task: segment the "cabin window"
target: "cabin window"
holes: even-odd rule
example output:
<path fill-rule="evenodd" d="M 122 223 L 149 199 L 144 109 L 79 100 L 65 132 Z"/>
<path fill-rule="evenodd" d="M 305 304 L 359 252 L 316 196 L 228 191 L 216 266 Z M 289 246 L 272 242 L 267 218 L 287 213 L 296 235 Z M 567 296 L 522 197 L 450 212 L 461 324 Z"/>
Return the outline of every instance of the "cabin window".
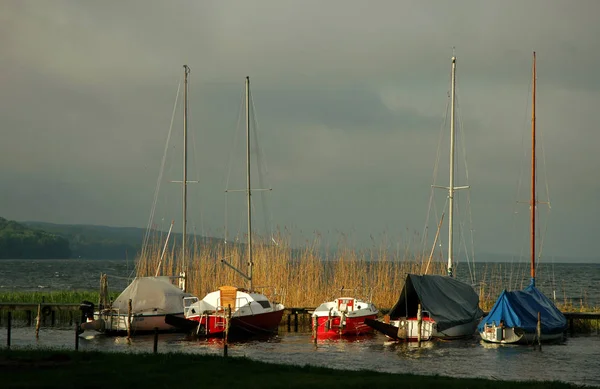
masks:
<path fill-rule="evenodd" d="M 270 308 L 270 304 L 269 301 L 265 300 L 260 300 L 262 301 L 257 301 L 257 303 L 259 303 L 262 307 L 266 309 L 266 308 Z"/>

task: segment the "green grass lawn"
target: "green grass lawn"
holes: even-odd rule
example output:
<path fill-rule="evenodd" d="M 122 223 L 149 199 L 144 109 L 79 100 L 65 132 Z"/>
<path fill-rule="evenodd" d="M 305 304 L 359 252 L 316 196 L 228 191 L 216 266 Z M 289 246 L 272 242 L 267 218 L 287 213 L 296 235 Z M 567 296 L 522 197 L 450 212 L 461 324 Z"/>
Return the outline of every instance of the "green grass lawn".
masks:
<path fill-rule="evenodd" d="M 247 358 L 181 354 L 137 354 L 63 351 L 49 350 L 5 350 L 0 350 L 0 388 L 111 388 L 145 389 L 160 388 L 262 388 L 393 388 L 397 389 L 412 388 L 496 388 L 500 389 L 513 388 L 575 388 L 579 386 L 556 382 L 517 382 L 476 379 L 450 378 L 438 376 L 421 376 L 406 374 L 391 374 L 368 371 L 344 371 L 320 367 L 279 365 L 253 361 Z"/>

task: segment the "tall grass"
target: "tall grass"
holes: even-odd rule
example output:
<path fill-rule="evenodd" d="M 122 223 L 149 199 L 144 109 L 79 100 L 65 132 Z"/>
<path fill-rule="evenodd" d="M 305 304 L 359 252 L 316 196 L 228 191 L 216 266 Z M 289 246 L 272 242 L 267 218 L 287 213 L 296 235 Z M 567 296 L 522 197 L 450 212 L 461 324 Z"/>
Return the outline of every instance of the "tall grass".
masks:
<path fill-rule="evenodd" d="M 7 292 L 0 292 L 0 302 L 7 303 L 27 303 L 38 304 L 43 302 L 46 303 L 55 303 L 59 304 L 64 303 L 79 303 L 85 300 L 97 304 L 99 297 L 99 291 L 79 290 L 81 291 L 55 291 L 43 292 L 39 291 Z M 113 300 L 118 295 L 114 292 L 112 292 Z"/>
<path fill-rule="evenodd" d="M 364 250 L 356 250 L 342 238 L 335 251 L 322 252 L 320 238 L 317 234 L 312 241 L 306 241 L 300 249 L 292 248 L 289 236 L 280 234 L 272 240 L 266 241 L 254 236 L 253 257 L 253 271 L 254 287 L 290 307 L 314 307 L 323 302 L 345 294 L 371 299 L 378 307 L 391 308 L 397 301 L 407 273 L 422 274 L 427 266 L 427 254 L 413 254 L 411 249 L 390 251 L 386 242 Z M 245 245 L 226 243 L 207 244 L 203 241 L 191 242 L 188 257 L 188 290 L 195 295 L 201 297 L 223 285 L 247 287 L 247 281 L 239 274 L 220 262 L 224 260 L 242 271 L 247 272 L 247 254 Z M 528 281 L 528 266 L 522 266 L 515 268 L 514 264 L 494 264 L 480 264 L 480 278 L 475 288 L 480 297 L 480 306 L 485 311 L 489 310 L 503 290 L 523 289 Z M 138 257 L 136 270 L 137 276 L 147 276 L 156 274 L 157 267 L 162 275 L 177 276 L 184 266 L 177 258 L 181 258 L 181 251 L 171 246 L 159 266 L 159 260 L 162 249 L 162 236 L 156 236 L 151 245 Z M 588 307 L 586 301 L 571 301 L 565 297 L 554 302 L 562 311 L 597 311 L 599 307 Z M 446 274 L 446 263 L 440 257 L 429 265 L 428 274 Z"/>
<path fill-rule="evenodd" d="M 343 245 L 336 252 L 325 257 L 321 252 L 319 236 L 299 249 L 292 249 L 288 237 L 280 235 L 268 242 L 255 238 L 253 248 L 253 283 L 255 288 L 291 307 L 314 307 L 325 301 L 344 294 L 356 295 L 365 298 L 369 298 L 379 306 L 388 308 L 394 305 L 403 286 L 406 273 L 421 273 L 426 265 L 420 256 L 409 257 L 404 253 L 391 253 L 382 247 L 358 251 Z M 220 243 L 210 245 L 194 242 L 189 254 L 187 285 L 190 292 L 200 297 L 222 285 L 234 285 L 240 287 L 247 287 L 247 281 L 239 274 L 220 262 L 224 260 L 246 273 L 248 271 L 246 245 Z M 161 275 L 176 276 L 183 270 L 183 264 L 175 259 L 181 256 L 181 252 L 175 249 L 170 250 L 159 265 L 160 252 L 162 248 L 160 243 L 154 243 L 140 255 L 137 261 L 136 272 L 138 276 L 154 275 L 158 267 Z M 445 274 L 445 263 L 435 262 L 429 266 L 429 274 Z"/>

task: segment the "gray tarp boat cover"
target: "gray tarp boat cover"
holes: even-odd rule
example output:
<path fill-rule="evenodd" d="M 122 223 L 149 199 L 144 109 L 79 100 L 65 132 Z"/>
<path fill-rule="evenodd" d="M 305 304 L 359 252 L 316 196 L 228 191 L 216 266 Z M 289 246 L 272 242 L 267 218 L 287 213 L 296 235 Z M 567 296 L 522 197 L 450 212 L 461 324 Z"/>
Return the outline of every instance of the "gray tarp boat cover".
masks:
<path fill-rule="evenodd" d="M 136 314 L 145 313 L 163 314 L 168 313 L 183 313 L 184 309 L 183 302 L 183 298 L 191 294 L 186 293 L 171 283 L 169 277 L 159 276 L 161 277 L 139 277 L 134 279 L 131 283 L 115 300 L 112 305 L 113 309 L 118 309 L 120 313 L 128 313 L 128 300 L 132 299 L 132 313 Z"/>
<path fill-rule="evenodd" d="M 402 317 L 417 317 L 418 303 L 421 303 L 423 311 L 427 311 L 429 315 L 437 324 L 438 332 L 458 325 L 468 323 L 482 317 L 483 313 L 479 306 L 479 298 L 471 286 L 448 276 L 408 274 L 399 299 L 392 308 L 389 314 L 391 318 L 396 319 Z"/>

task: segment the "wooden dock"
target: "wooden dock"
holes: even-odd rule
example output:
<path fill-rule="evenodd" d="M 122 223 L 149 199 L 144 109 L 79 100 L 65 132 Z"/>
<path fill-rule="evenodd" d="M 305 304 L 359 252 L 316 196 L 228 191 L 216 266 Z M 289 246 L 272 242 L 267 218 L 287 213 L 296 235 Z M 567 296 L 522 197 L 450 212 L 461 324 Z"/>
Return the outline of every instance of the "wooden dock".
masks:
<path fill-rule="evenodd" d="M 48 303 L 44 302 L 40 303 L 26 303 L 4 302 L 0 302 L 0 325 L 2 325 L 3 316 L 4 311 L 11 312 L 26 312 L 26 317 L 27 325 L 32 326 L 35 311 L 36 317 L 39 316 L 41 321 L 45 322 L 48 316 L 50 319 L 51 325 L 55 326 L 57 313 L 68 312 L 69 324 L 72 325 L 74 318 L 79 318 L 80 315 L 74 313 L 80 311 L 80 303 Z"/>
<path fill-rule="evenodd" d="M 34 323 L 34 319 L 39 316 L 44 325 L 48 318 L 52 326 L 56 324 L 57 314 L 68 312 L 68 317 L 69 325 L 72 325 L 74 321 L 80 320 L 80 303 L 26 303 L 0 302 L 0 326 L 3 326 L 3 318 L 6 312 L 26 312 L 26 317 L 27 325 L 30 326 Z M 311 317 L 314 307 L 292 307 L 285 309 L 283 325 L 287 324 L 287 330 L 291 331 L 293 325 L 293 330 L 297 333 L 299 326 L 309 326 L 311 322 Z M 575 332 L 575 321 L 580 320 L 592 322 L 596 321 L 595 329 L 598 334 L 600 331 L 600 312 L 563 312 L 568 322 L 568 331 L 572 337 Z"/>

